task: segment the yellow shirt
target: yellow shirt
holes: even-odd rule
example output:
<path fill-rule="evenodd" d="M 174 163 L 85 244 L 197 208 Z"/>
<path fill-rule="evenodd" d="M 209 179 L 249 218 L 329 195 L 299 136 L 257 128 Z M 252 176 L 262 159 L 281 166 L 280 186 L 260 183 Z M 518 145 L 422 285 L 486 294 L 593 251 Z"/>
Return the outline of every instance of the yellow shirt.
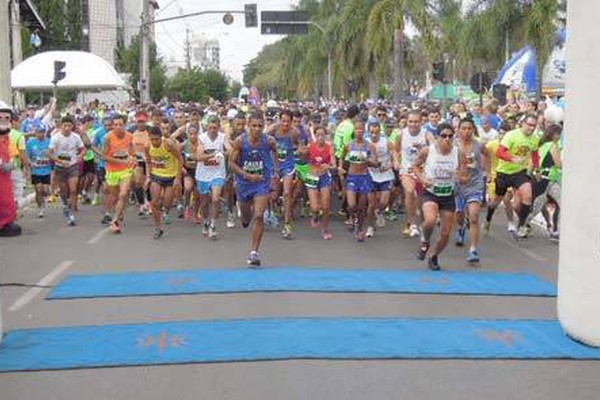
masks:
<path fill-rule="evenodd" d="M 500 146 L 500 140 L 499 138 L 486 143 L 486 147 L 490 155 L 491 165 L 490 177 L 495 180 L 496 174 L 496 168 L 499 162 L 499 160 L 496 155 L 497 150 Z"/>
<path fill-rule="evenodd" d="M 167 149 L 164 138 L 160 147 L 155 147 L 150 144 L 149 152 L 150 158 L 150 162 L 152 167 L 151 174 L 157 176 L 157 177 L 170 178 L 176 177 L 179 169 L 178 161 L 174 155 Z"/>

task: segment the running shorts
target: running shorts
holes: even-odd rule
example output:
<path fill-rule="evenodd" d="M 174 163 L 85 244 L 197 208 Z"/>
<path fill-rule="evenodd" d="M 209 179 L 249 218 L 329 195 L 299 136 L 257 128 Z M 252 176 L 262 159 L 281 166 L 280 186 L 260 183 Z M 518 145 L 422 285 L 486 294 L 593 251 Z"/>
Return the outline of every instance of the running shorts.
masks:
<path fill-rule="evenodd" d="M 352 192 L 360 194 L 367 194 L 373 192 L 373 186 L 371 176 L 368 174 L 348 174 L 346 182 L 346 190 Z"/>
<path fill-rule="evenodd" d="M 118 186 L 123 182 L 129 179 L 133 176 L 133 169 L 127 169 L 125 170 L 112 172 L 106 171 L 106 182 L 108 186 Z"/>
<path fill-rule="evenodd" d="M 213 187 L 218 187 L 222 188 L 225 184 L 225 179 L 221 178 L 215 178 L 210 181 L 197 181 L 197 187 L 200 194 L 205 195 L 210 194 L 212 190 Z"/>
<path fill-rule="evenodd" d="M 429 202 L 433 202 L 437 204 L 440 211 L 447 211 L 454 212 L 456 207 L 455 203 L 454 196 L 438 196 L 426 190 L 424 190 L 421 195 L 421 199 L 423 204 Z"/>
<path fill-rule="evenodd" d="M 531 179 L 525 170 L 517 173 L 508 175 L 509 174 L 497 173 L 496 182 L 496 194 L 499 196 L 504 196 L 509 188 L 519 189 L 523 184 L 531 182 Z"/>

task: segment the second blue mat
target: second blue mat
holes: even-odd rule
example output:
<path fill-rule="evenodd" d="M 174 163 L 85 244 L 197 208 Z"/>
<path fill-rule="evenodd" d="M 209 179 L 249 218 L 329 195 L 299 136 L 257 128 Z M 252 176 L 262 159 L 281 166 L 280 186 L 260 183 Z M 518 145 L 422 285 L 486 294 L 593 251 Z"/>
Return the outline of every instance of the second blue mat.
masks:
<path fill-rule="evenodd" d="M 511 273 L 480 271 L 449 271 L 433 272 L 413 270 L 322 269 L 316 268 L 273 268 L 260 270 L 242 269 L 133 272 L 84 275 L 73 275 L 66 278 L 49 294 L 48 299 L 65 299 L 165 295 L 202 294 L 257 292 L 336 292 L 359 293 L 409 293 L 432 294 L 488 295 L 535 296 L 556 296 L 556 286 L 534 275 L 527 273 Z"/>

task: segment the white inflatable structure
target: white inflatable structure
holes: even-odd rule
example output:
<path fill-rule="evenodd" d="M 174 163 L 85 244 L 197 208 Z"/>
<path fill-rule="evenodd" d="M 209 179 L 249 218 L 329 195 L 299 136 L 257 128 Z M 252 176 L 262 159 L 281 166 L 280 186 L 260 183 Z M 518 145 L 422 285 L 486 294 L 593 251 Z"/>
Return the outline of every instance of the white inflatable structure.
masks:
<path fill-rule="evenodd" d="M 563 173 L 560 256 L 558 287 L 558 314 L 560 322 L 568 335 L 581 342 L 591 346 L 600 346 L 600 206 L 600 186 L 597 181 L 600 168 L 600 158 L 596 152 L 600 147 L 600 119 L 594 117 L 598 114 L 596 97 L 600 90 L 600 77 L 598 70 L 600 59 L 600 26 L 597 19 L 600 14 L 600 2 L 576 0 L 569 2 L 568 17 L 569 33 L 567 51 L 569 66 L 566 85 L 568 94 L 563 162 L 564 169 Z"/>

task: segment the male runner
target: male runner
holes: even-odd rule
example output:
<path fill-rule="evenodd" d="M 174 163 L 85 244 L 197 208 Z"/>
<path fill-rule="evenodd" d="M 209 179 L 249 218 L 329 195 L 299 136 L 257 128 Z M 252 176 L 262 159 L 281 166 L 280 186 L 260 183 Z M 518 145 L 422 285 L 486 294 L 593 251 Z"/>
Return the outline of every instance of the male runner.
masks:
<path fill-rule="evenodd" d="M 270 190 L 273 184 L 272 180 L 279 180 L 277 173 L 279 169 L 278 163 L 277 146 L 274 138 L 268 136 L 263 133 L 264 124 L 262 114 L 253 111 L 249 119 L 249 129 L 235 140 L 229 160 L 231 169 L 236 175 L 237 195 L 242 213 L 242 227 L 248 227 L 252 218 L 254 222 L 252 232 L 251 250 L 247 263 L 252 266 L 260 266 L 260 257 L 258 252 L 264 231 L 264 213 L 268 206 Z"/>
<path fill-rule="evenodd" d="M 35 193 L 36 203 L 39 210 L 38 215 L 39 219 L 44 217 L 45 201 L 45 197 L 49 190 L 51 171 L 51 162 L 48 153 L 50 140 L 46 135 L 47 127 L 41 123 L 37 123 L 33 128 L 35 131 L 35 136 L 27 141 L 26 148 L 28 159 L 31 165 L 31 182 L 35 189 Z"/>

